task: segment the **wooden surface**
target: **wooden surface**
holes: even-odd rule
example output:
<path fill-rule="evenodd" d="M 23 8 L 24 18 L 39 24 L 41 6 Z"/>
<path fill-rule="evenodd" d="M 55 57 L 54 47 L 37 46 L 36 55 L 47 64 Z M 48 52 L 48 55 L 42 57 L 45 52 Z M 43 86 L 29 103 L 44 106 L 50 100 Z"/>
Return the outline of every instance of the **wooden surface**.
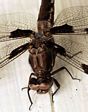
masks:
<path fill-rule="evenodd" d="M 56 64 L 54 68 L 57 68 L 64 65 L 67 66 L 67 67 L 73 75 L 73 76 L 81 79 L 81 82 L 72 80 L 71 78 L 65 70 L 63 71 L 58 73 L 55 77 L 58 81 L 60 83 L 61 87 L 57 94 L 55 95 L 54 100 L 54 104 L 51 103 L 50 94 L 48 93 L 44 95 L 40 95 L 36 94 L 36 92 L 31 91 L 31 94 L 34 104 L 31 109 L 31 112 L 87 112 L 88 108 L 88 76 L 85 74 L 72 67 L 66 63 L 65 63 L 59 59 L 56 59 Z M 28 63 L 28 58 L 29 54 L 28 51 L 26 52 L 15 60 L 0 70 L 0 112 L 29 112 L 28 108 L 29 108 L 30 103 L 28 99 L 26 90 L 22 91 L 21 88 L 28 85 L 28 79 L 31 72 L 32 71 L 30 66 Z M 39 5 L 40 7 L 41 0 L 16 0 L 15 1 L 9 0 L 3 0 L 5 1 L 0 1 L 0 14 L 8 13 L 9 12 L 11 13 L 16 12 L 14 13 L 21 12 L 28 12 L 32 14 L 36 18 L 35 21 L 35 26 L 36 24 L 37 16 L 39 9 Z M 61 0 L 56 0 L 55 6 L 56 11 L 55 15 L 55 19 L 57 15 L 61 10 L 68 7 L 82 5 L 88 5 L 88 1 L 86 0 Z M 88 38 L 87 35 L 84 39 L 84 37 L 77 37 L 76 39 L 72 38 L 73 40 L 79 43 L 83 42 L 87 48 L 88 46 Z M 0 46 L 1 47 L 9 43 L 6 43 L 8 42 L 4 43 L 1 43 Z M 53 91 L 56 88 L 54 84 L 52 88 Z M 59 41 L 60 37 L 58 38 L 57 36 L 56 40 Z"/>

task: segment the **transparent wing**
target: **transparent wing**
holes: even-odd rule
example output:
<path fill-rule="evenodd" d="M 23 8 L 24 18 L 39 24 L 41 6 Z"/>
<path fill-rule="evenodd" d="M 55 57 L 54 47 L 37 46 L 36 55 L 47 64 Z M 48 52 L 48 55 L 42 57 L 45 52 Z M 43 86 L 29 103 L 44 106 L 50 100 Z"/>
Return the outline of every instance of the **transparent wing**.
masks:
<path fill-rule="evenodd" d="M 52 30 L 53 34 L 57 34 L 57 32 L 59 36 L 61 34 L 59 33 L 64 34 L 64 32 L 66 36 L 66 32 L 69 36 L 71 34 L 75 35 L 73 34 L 78 35 L 76 34 L 80 35 L 83 34 L 83 35 L 88 33 L 88 6 L 76 6 L 74 7 L 67 8 L 61 11 L 61 12 L 57 17 L 55 21 L 55 25 L 54 26 L 51 30 Z"/>
<path fill-rule="evenodd" d="M 16 29 L 26 30 L 35 31 L 36 29 L 36 21 L 35 17 L 28 13 L 12 13 L 8 14 L 0 15 L 0 42 L 6 41 L 9 40 L 17 39 L 18 38 L 14 38 L 11 36 L 11 32 L 18 30 Z"/>
<path fill-rule="evenodd" d="M 30 34 L 33 33 L 31 32 L 36 30 L 36 21 L 35 17 L 28 13 L 12 13 L 8 14 L 0 15 L 0 68 L 4 66 L 10 62 L 14 59 L 16 58 L 26 51 L 28 46 L 28 43 L 30 43 Z M 10 41 L 8 42 L 5 41 Z M 25 37 L 27 38 L 24 38 Z"/>
<path fill-rule="evenodd" d="M 88 49 L 87 51 L 88 47 L 88 36 L 87 38 L 88 34 L 88 6 L 74 6 L 76 7 L 71 7 L 63 10 L 57 17 L 55 21 L 54 27 L 53 27 L 50 29 L 51 33 L 55 35 L 55 39 L 57 43 L 58 44 L 65 48 L 67 56 L 62 56 L 58 54 L 58 57 L 63 60 L 65 61 L 76 68 L 88 74 Z M 75 54 L 77 55 L 74 55 Z"/>
<path fill-rule="evenodd" d="M 70 36 L 64 35 L 66 36 L 60 36 L 55 38 L 57 44 L 58 44 L 65 48 L 66 52 L 66 55 L 68 56 L 63 56 L 58 54 L 57 56 L 62 60 L 68 63 L 74 67 L 78 69 L 83 72 L 87 73 L 88 75 L 88 39 L 85 37 L 82 36 L 78 37 L 80 36 L 73 37 L 75 36 Z"/>
<path fill-rule="evenodd" d="M 28 40 L 20 39 L 22 40 L 17 41 L 19 40 L 16 40 L 6 45 L 4 43 L 3 47 L 0 48 L 0 68 L 4 67 L 4 66 L 19 56 L 27 50 L 30 43 L 31 42 L 26 41 Z"/>

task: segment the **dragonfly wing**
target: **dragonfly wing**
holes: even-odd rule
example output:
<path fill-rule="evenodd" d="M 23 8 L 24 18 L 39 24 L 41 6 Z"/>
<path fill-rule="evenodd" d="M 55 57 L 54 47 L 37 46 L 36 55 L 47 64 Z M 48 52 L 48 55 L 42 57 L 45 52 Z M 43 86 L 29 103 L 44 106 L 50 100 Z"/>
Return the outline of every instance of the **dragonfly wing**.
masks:
<path fill-rule="evenodd" d="M 57 35 L 55 34 L 61 35 L 61 34 L 65 35 L 63 34 L 67 35 L 65 34 L 70 35 L 68 34 L 72 35 L 70 34 L 74 35 L 78 35 L 76 34 L 81 35 L 81 34 L 83 35 L 88 33 L 88 6 L 75 6 L 73 7 L 67 8 L 61 11 L 61 12 L 57 17 L 55 21 L 54 27 L 52 27 L 50 31 L 52 32 L 50 33 Z"/>
<path fill-rule="evenodd" d="M 10 44 L 3 46 L 0 50 L 0 68 L 4 67 L 4 66 L 19 56 L 27 50 L 29 46 L 29 42 L 25 41 L 25 44 L 23 40 L 18 40 L 20 41 L 15 40 L 17 41 L 13 42 Z"/>
<path fill-rule="evenodd" d="M 59 56 L 60 52 L 58 54 L 59 58 L 60 58 L 73 66 L 78 69 L 88 74 L 88 49 L 87 51 L 88 45 L 87 35 L 88 33 L 88 7 L 86 6 L 74 6 L 76 7 L 72 7 L 62 10 L 61 12 L 57 17 L 55 21 L 55 22 L 54 26 L 50 29 L 51 34 L 58 35 L 55 38 L 55 39 L 57 43 L 58 44 L 62 46 L 66 51 L 66 56 L 64 55 L 60 55 Z"/>
<path fill-rule="evenodd" d="M 6 41 L 9 40 L 17 39 L 18 36 L 18 40 L 20 38 L 22 38 L 26 37 L 31 36 L 29 35 L 35 32 L 32 32 L 36 30 L 36 24 L 35 20 L 36 21 L 35 17 L 28 13 L 12 13 L 8 14 L 0 15 L 0 42 Z M 17 34 L 19 35 L 16 35 Z"/>
<path fill-rule="evenodd" d="M 86 38 L 83 36 L 78 37 L 80 36 L 73 37 L 75 36 L 68 36 L 64 35 L 66 36 L 61 36 L 57 38 L 55 38 L 55 40 L 57 43 L 58 44 L 63 47 L 66 51 L 66 55 L 63 55 L 63 56 L 59 53 L 58 52 L 58 57 L 71 65 L 80 70 L 83 72 L 87 73 L 88 75 L 88 51 L 87 47 L 88 49 L 88 44 Z"/>

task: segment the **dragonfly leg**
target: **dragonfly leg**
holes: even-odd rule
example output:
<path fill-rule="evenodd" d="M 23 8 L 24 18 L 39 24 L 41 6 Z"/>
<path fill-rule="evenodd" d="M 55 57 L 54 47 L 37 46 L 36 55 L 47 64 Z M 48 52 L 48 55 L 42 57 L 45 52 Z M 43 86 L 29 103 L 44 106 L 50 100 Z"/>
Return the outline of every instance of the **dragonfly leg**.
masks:
<path fill-rule="evenodd" d="M 33 103 L 31 99 L 30 92 L 29 94 L 30 88 L 28 87 L 23 87 L 22 90 L 25 89 L 27 89 L 28 98 L 29 98 L 31 105 L 29 106 L 29 110 L 30 110 Z"/>
<path fill-rule="evenodd" d="M 57 88 L 52 95 L 52 102 L 54 102 L 53 97 L 57 92 L 59 90 L 60 86 L 60 85 L 56 79 L 54 77 L 53 80 L 55 83 L 57 87 Z"/>
<path fill-rule="evenodd" d="M 34 73 L 31 73 L 30 78 L 29 76 L 28 87 L 27 92 L 29 100 L 31 104 L 29 107 L 29 111 L 30 110 L 33 103 L 31 99 L 30 93 L 28 92 L 32 89 L 29 87 L 31 78 L 33 75 L 34 77 Z"/>
<path fill-rule="evenodd" d="M 31 73 L 30 78 L 29 76 L 28 87 L 23 87 L 22 90 L 25 89 L 27 89 L 27 92 L 29 100 L 31 104 L 30 103 L 29 110 L 30 110 L 33 103 L 31 99 L 30 93 L 28 92 L 32 89 L 29 87 L 31 78 L 32 74 L 34 77 L 34 73 Z"/>
<path fill-rule="evenodd" d="M 30 88 L 28 88 L 27 91 L 28 97 L 30 101 L 31 105 L 29 106 L 29 110 L 30 110 L 33 103 L 31 99 L 30 92 L 29 94 Z"/>
<path fill-rule="evenodd" d="M 70 59 L 76 56 L 81 53 L 83 52 L 81 51 L 80 51 L 76 53 L 71 56 L 67 54 L 65 55 L 70 58 Z"/>
<path fill-rule="evenodd" d="M 22 90 L 27 89 L 29 88 L 31 76 L 33 75 L 34 77 L 34 73 L 31 73 L 30 78 L 29 76 L 28 86 L 27 87 L 23 87 Z"/>
<path fill-rule="evenodd" d="M 52 75 L 56 74 L 56 73 L 65 69 L 71 77 L 73 80 L 79 80 L 80 82 L 80 79 L 76 78 L 74 78 L 67 68 L 63 66 L 63 67 L 60 68 L 52 72 Z"/>

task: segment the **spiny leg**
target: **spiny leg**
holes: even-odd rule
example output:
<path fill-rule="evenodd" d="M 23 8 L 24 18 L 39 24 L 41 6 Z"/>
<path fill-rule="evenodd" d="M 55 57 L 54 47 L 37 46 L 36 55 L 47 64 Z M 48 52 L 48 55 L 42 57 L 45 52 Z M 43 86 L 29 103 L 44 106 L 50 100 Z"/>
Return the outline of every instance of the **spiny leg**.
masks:
<path fill-rule="evenodd" d="M 29 100 L 31 104 L 29 107 L 29 111 L 30 110 L 33 103 L 31 99 L 31 97 L 29 91 L 31 90 L 29 86 L 30 84 L 31 79 L 32 80 L 31 76 L 34 76 L 34 73 L 31 73 L 30 78 L 29 76 L 28 87 L 23 87 L 22 90 L 27 89 L 27 92 Z"/>
<path fill-rule="evenodd" d="M 31 105 L 29 106 L 29 110 L 30 110 L 33 103 L 31 99 L 29 91 L 30 91 L 30 88 L 28 88 L 27 91 L 28 97 L 30 101 Z"/>
<path fill-rule="evenodd" d="M 32 76 L 34 76 L 34 73 L 31 73 L 29 79 L 28 84 L 28 86 L 31 79 Z M 27 87 L 23 87 L 22 90 L 27 89 L 29 88 Z"/>
<path fill-rule="evenodd" d="M 60 84 L 58 82 L 54 77 L 53 80 L 55 83 L 57 87 L 57 88 L 52 95 L 52 100 L 54 103 L 53 97 L 59 89 L 60 88 Z"/>
<path fill-rule="evenodd" d="M 51 73 L 53 75 L 60 71 L 64 70 L 65 69 L 71 77 L 73 80 L 79 80 L 80 82 L 80 79 L 76 78 L 74 78 L 67 68 L 63 66 L 63 67 L 60 68 L 56 70 Z"/>
<path fill-rule="evenodd" d="M 24 89 L 27 89 L 27 92 L 29 100 L 31 104 L 29 107 L 29 111 L 30 110 L 33 103 L 31 99 L 29 91 L 30 91 L 30 88 L 29 87 L 25 87 L 23 88 L 22 87 L 22 91 Z"/>
<path fill-rule="evenodd" d="M 31 73 L 30 78 L 29 76 L 28 87 L 27 92 L 29 100 L 31 104 L 29 107 L 29 111 L 30 110 L 33 103 L 31 99 L 29 91 L 30 91 L 30 87 L 29 86 L 32 79 L 32 76 L 34 76 L 34 73 Z"/>

